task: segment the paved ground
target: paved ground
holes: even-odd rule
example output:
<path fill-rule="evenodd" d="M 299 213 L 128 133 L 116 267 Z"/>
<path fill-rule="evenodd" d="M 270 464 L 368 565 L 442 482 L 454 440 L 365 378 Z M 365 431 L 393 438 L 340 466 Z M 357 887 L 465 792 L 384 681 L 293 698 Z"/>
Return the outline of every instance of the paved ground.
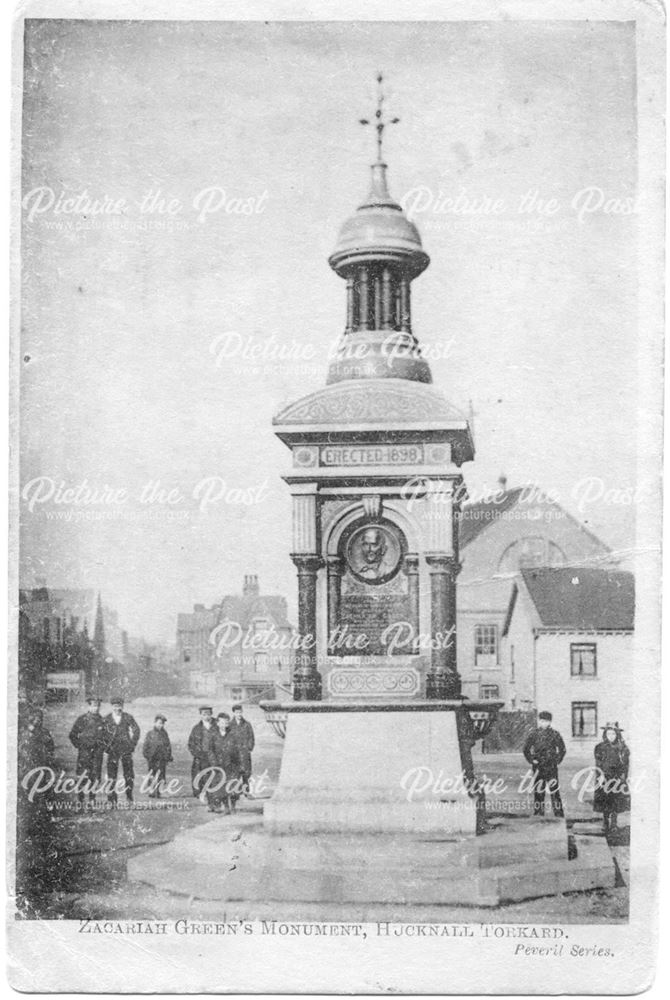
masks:
<path fill-rule="evenodd" d="M 226 817 L 213 817 L 190 791 L 190 758 L 186 745 L 191 726 L 196 723 L 198 699 L 140 699 L 126 706 L 141 726 L 143 737 L 158 710 L 165 712 L 175 760 L 167 775 L 181 783 L 180 793 L 158 802 L 137 791 L 134 809 L 101 810 L 85 815 L 76 811 L 76 796 L 59 795 L 44 840 L 33 853 L 32 891 L 24 904 L 25 915 L 57 918 L 94 917 L 127 917 L 208 916 L 207 904 L 167 896 L 129 882 L 126 873 L 128 859 L 147 849 L 170 841 L 179 833 L 208 821 L 226 823 Z M 522 922 L 617 922 L 627 919 L 628 891 L 626 886 L 615 889 L 576 894 L 512 905 L 491 911 L 453 906 L 439 916 L 420 909 L 412 914 L 401 911 L 400 918 L 415 920 Z M 531 795 L 518 789 L 527 767 L 520 754 L 475 755 L 475 771 L 493 780 L 505 779 L 505 792 L 489 796 L 495 813 L 525 815 L 531 810 Z M 277 780 L 283 743 L 265 721 L 261 710 L 252 706 L 244 711 L 256 731 L 254 767 L 259 795 L 269 795 Z M 567 759 L 561 773 L 566 815 L 584 830 L 595 830 L 590 795 L 581 802 L 570 779 L 590 762 L 588 758 Z M 61 705 L 47 710 L 45 722 L 55 739 L 57 758 L 66 772 L 74 774 L 75 753 L 66 736 L 78 711 Z M 268 907 L 264 917 L 341 920 L 348 915 L 334 912 L 327 917 L 301 909 L 301 913 L 277 913 L 277 907 Z M 622 873 L 628 873 L 627 829 L 615 851 Z M 134 755 L 138 785 L 146 770 L 140 751 Z M 241 811 L 259 812 L 261 802 L 242 800 Z"/>

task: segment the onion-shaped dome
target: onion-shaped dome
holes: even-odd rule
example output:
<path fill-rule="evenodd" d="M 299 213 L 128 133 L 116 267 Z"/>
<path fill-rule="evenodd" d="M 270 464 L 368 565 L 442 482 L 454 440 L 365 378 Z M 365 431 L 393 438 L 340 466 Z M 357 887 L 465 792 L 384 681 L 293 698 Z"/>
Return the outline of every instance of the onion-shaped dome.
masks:
<path fill-rule="evenodd" d="M 341 276 L 346 277 L 358 265 L 373 262 L 380 263 L 392 263 L 411 279 L 421 273 L 429 264 L 429 258 L 423 249 L 418 229 L 405 215 L 400 205 L 391 197 L 387 187 L 386 174 L 387 164 L 377 161 L 372 167 L 372 182 L 369 194 L 353 216 L 346 221 L 340 230 L 336 247 L 329 259 L 330 266 Z"/>

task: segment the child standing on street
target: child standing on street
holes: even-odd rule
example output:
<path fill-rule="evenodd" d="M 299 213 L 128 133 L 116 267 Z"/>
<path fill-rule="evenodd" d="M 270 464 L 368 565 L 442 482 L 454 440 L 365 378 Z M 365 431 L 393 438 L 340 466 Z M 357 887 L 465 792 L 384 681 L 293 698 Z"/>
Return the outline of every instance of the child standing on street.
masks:
<path fill-rule="evenodd" d="M 143 754 L 148 763 L 149 775 L 152 779 L 149 797 L 160 798 L 160 784 L 166 781 L 166 765 L 173 760 L 170 740 L 167 732 L 164 727 L 167 720 L 164 715 L 158 714 L 155 718 L 153 729 L 149 730 L 145 738 L 143 746 Z"/>

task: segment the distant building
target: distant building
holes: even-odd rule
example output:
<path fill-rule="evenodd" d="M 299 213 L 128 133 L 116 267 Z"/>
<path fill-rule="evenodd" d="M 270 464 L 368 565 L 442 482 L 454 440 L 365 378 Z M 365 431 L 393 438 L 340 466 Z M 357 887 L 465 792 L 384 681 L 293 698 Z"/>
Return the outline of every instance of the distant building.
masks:
<path fill-rule="evenodd" d="M 215 695 L 216 691 L 216 679 L 215 648 L 210 642 L 210 637 L 219 620 L 220 612 L 220 605 L 215 605 L 208 609 L 202 604 L 195 604 L 192 612 L 178 614 L 176 639 L 178 660 L 182 669 L 188 678 L 188 685 L 193 694 Z"/>
<path fill-rule="evenodd" d="M 506 490 L 506 480 L 501 479 L 499 492 L 484 501 L 465 505 L 460 516 L 459 538 L 462 569 L 457 582 L 457 645 L 458 667 L 462 681 L 462 693 L 474 700 L 504 698 L 502 674 L 501 639 L 509 603 L 511 584 L 519 571 L 530 567 L 591 566 L 596 567 L 611 566 L 614 560 L 610 549 L 583 525 L 534 485 Z"/>
<path fill-rule="evenodd" d="M 87 672 L 83 679 L 64 669 L 50 669 L 45 680 L 47 696 L 50 700 L 82 700 L 85 692 L 93 691 L 104 698 L 128 690 L 128 678 L 123 659 L 123 651 L 117 613 L 102 604 L 101 596 L 91 589 L 61 588 L 47 587 L 45 582 L 41 580 L 38 587 L 20 590 L 20 609 L 24 616 L 24 629 L 31 634 L 33 643 L 42 643 L 42 648 L 51 650 L 50 656 L 60 658 L 59 650 L 65 647 L 67 638 L 70 645 L 75 641 L 91 648 L 86 658 Z"/>
<path fill-rule="evenodd" d="M 276 696 L 280 691 L 290 692 L 295 657 L 292 648 L 294 629 L 288 620 L 286 599 L 280 595 L 261 595 L 257 576 L 245 576 L 241 595 L 225 595 L 220 603 L 208 609 L 203 605 L 195 605 L 192 613 L 178 614 L 177 633 L 177 649 L 182 668 L 188 673 L 190 690 L 193 694 L 232 701 L 245 701 Z"/>
<path fill-rule="evenodd" d="M 24 589 L 19 592 L 19 699 L 35 705 L 55 701 L 80 702 L 91 688 L 94 671 L 94 650 L 89 638 L 86 622 L 71 614 L 72 604 L 63 602 L 62 593 L 55 593 L 44 585 L 30 589 Z"/>
<path fill-rule="evenodd" d="M 547 710 L 553 713 L 553 724 L 562 734 L 568 747 L 576 748 L 597 741 L 604 723 L 619 721 L 624 728 L 629 721 L 635 599 L 634 576 L 629 572 L 579 567 L 523 569 L 513 584 L 504 626 L 499 687 L 506 708 Z"/>

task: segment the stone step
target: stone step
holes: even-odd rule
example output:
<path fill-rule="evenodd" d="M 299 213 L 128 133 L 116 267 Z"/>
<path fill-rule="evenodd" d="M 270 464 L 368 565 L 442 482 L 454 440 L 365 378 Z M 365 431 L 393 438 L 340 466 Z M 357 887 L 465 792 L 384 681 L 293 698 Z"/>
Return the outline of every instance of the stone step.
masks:
<path fill-rule="evenodd" d="M 409 860 L 420 853 L 422 869 L 442 870 L 445 866 L 484 869 L 528 860 L 529 852 L 538 860 L 567 860 L 567 829 L 563 820 L 527 820 L 510 824 L 506 830 L 499 829 L 475 838 L 441 837 L 435 834 L 415 835 L 373 835 L 375 864 L 384 868 L 406 870 Z M 360 835 L 347 834 L 291 835 L 268 835 L 260 822 L 241 824 L 223 816 L 188 833 L 194 859 L 200 850 L 204 858 L 209 858 L 212 844 L 218 845 L 225 839 L 232 843 L 242 840 L 247 854 L 254 863 L 273 867 L 338 867 L 343 864 L 350 864 L 362 842 Z"/>
<path fill-rule="evenodd" d="M 228 837 L 213 838 L 211 829 L 206 836 L 193 837 L 194 830 L 177 838 L 171 845 L 138 856 L 128 862 L 129 877 L 187 897 L 234 902 L 273 900 L 312 903 L 393 904 L 491 906 L 547 895 L 615 885 L 615 866 L 605 840 L 577 836 L 577 859 L 543 857 L 541 838 L 537 850 L 527 842 L 524 862 L 472 865 L 472 842 L 463 842 L 437 865 L 435 855 L 426 856 L 426 841 L 413 840 L 413 852 L 405 854 L 403 865 L 388 863 L 377 837 L 347 839 L 342 837 L 314 838 L 311 852 L 292 838 L 269 836 L 258 830 L 239 831 Z M 441 847 L 440 842 L 431 842 L 430 848 Z M 546 844 L 554 843 L 547 832 Z"/>

